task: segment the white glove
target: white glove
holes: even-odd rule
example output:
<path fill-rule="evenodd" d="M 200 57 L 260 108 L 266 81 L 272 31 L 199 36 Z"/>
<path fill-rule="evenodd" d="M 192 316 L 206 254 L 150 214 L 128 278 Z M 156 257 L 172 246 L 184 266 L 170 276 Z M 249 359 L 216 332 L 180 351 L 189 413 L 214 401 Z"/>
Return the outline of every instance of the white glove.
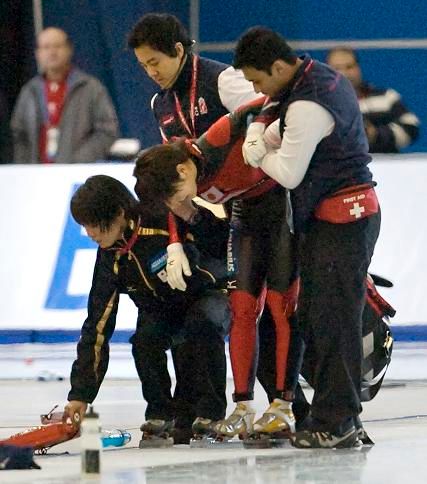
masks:
<path fill-rule="evenodd" d="M 265 129 L 265 124 L 258 122 L 253 122 L 248 127 L 245 140 L 243 144 L 242 149 L 243 156 L 245 163 L 255 168 L 258 168 L 262 159 L 267 152 L 266 146 L 263 137 Z"/>
<path fill-rule="evenodd" d="M 168 255 L 166 268 L 167 276 L 167 282 L 172 289 L 177 289 L 181 291 L 186 291 L 187 285 L 184 279 L 183 274 L 190 277 L 192 274 L 188 259 L 184 251 L 183 246 L 180 242 L 171 243 L 167 248 L 167 253 Z"/>

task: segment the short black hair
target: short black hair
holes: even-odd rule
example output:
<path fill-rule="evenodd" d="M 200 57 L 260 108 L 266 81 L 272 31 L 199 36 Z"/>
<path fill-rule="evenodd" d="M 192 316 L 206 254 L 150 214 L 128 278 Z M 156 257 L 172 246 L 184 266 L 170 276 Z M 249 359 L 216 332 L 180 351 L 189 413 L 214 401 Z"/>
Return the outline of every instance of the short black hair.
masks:
<path fill-rule="evenodd" d="M 148 45 L 153 49 L 161 52 L 171 57 L 177 57 L 177 52 L 175 46 L 178 42 L 182 44 L 186 53 L 190 53 L 193 42 L 189 36 L 188 32 L 178 18 L 173 15 L 162 13 L 151 13 L 143 16 L 136 24 L 128 35 L 128 47 L 134 49 L 144 45 Z"/>
<path fill-rule="evenodd" d="M 129 219 L 137 207 L 137 201 L 125 185 L 118 180 L 112 177 L 104 175 L 96 175 L 87 179 L 85 183 L 79 187 L 71 198 L 70 207 L 71 213 L 77 224 L 98 227 L 104 232 L 110 229 L 114 221 L 120 214 L 122 209 L 125 213 L 125 218 Z"/>
<path fill-rule="evenodd" d="M 291 65 L 295 65 L 297 59 L 297 55 L 293 51 L 284 38 L 278 33 L 268 28 L 260 26 L 256 26 L 247 30 L 238 41 L 235 51 L 233 65 L 237 70 L 246 67 L 251 67 L 271 74 L 271 66 L 277 60 L 282 60 Z"/>

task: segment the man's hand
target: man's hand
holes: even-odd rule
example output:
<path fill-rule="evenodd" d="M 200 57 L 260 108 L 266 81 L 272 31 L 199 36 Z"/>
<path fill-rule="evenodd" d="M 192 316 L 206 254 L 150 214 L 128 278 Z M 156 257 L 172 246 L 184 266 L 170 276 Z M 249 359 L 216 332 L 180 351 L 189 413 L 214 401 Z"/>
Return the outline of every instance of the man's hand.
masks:
<path fill-rule="evenodd" d="M 253 122 L 248 127 L 245 140 L 243 144 L 242 149 L 243 156 L 245 163 L 255 168 L 258 168 L 262 159 L 267 152 L 266 146 L 263 137 L 265 129 L 265 124 L 258 122 Z"/>
<path fill-rule="evenodd" d="M 166 268 L 167 276 L 167 282 L 172 289 L 177 289 L 181 291 L 186 291 L 187 285 L 184 279 L 183 274 L 188 277 L 192 275 L 188 259 L 180 242 L 176 242 L 168 245 L 167 250 L 168 255 Z"/>
<path fill-rule="evenodd" d="M 73 400 L 68 402 L 68 404 L 64 407 L 64 411 L 63 420 L 65 423 L 69 418 L 72 423 L 81 423 L 84 418 L 88 405 L 87 402 Z M 77 413 L 78 417 L 74 415 Z"/>

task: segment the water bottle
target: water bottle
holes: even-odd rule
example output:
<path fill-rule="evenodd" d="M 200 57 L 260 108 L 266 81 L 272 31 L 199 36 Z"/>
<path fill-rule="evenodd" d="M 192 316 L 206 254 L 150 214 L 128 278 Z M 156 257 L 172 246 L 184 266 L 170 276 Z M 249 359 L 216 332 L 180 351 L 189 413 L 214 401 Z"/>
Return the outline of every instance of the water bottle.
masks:
<path fill-rule="evenodd" d="M 98 414 L 94 411 L 93 406 L 89 406 L 89 411 L 86 415 L 81 425 L 81 453 L 82 473 L 92 475 L 100 473 L 101 463 L 101 452 L 102 448 L 100 423 Z"/>
<path fill-rule="evenodd" d="M 121 447 L 125 445 L 131 441 L 131 434 L 126 431 L 117 429 L 109 430 L 103 429 L 101 435 L 102 444 L 103 448 L 112 446 L 113 447 Z"/>

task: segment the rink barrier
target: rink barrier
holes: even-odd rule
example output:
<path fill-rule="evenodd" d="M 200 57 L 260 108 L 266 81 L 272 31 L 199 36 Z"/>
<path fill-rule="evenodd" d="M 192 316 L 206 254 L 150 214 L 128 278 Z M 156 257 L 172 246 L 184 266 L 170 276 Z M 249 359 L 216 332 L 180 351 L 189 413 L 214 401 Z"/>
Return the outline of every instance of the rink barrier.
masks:
<path fill-rule="evenodd" d="M 0 237 L 0 252 L 8 255 L 2 258 L 2 269 L 0 273 L 0 289 L 2 296 L 0 315 L 0 341 L 25 342 L 57 342 L 76 341 L 81 327 L 87 316 L 87 305 L 96 255 L 97 246 L 73 219 L 69 210 L 70 199 L 76 188 L 90 176 L 102 173 L 117 178 L 132 190 L 135 182 L 132 163 L 92 163 L 63 165 L 0 165 L 0 205 L 8 208 L 0 212 L 0 224 L 13 234 L 13 243 L 6 237 Z M 370 166 L 377 184 L 376 188 L 382 211 L 381 231 L 369 271 L 393 281 L 394 287 L 380 289 L 381 295 L 398 311 L 391 324 L 396 328 L 396 339 L 404 341 L 426 341 L 427 307 L 424 302 L 427 291 L 427 258 L 423 256 L 427 242 L 427 224 L 421 222 L 425 219 L 425 181 L 427 177 L 427 154 L 407 155 L 378 155 Z M 136 306 L 125 295 L 120 301 L 116 322 L 116 337 L 126 339 L 134 329 L 137 313 Z"/>
<path fill-rule="evenodd" d="M 63 343 L 77 343 L 80 335 L 80 330 L 22 330 L 4 329 L 0 331 L 0 344 L 13 344 L 36 343 L 48 344 Z M 425 325 L 416 325 L 392 326 L 393 336 L 396 342 L 423 342 L 427 341 L 427 324 Z M 130 330 L 116 330 L 111 340 L 112 343 L 127 343 L 134 332 Z"/>

